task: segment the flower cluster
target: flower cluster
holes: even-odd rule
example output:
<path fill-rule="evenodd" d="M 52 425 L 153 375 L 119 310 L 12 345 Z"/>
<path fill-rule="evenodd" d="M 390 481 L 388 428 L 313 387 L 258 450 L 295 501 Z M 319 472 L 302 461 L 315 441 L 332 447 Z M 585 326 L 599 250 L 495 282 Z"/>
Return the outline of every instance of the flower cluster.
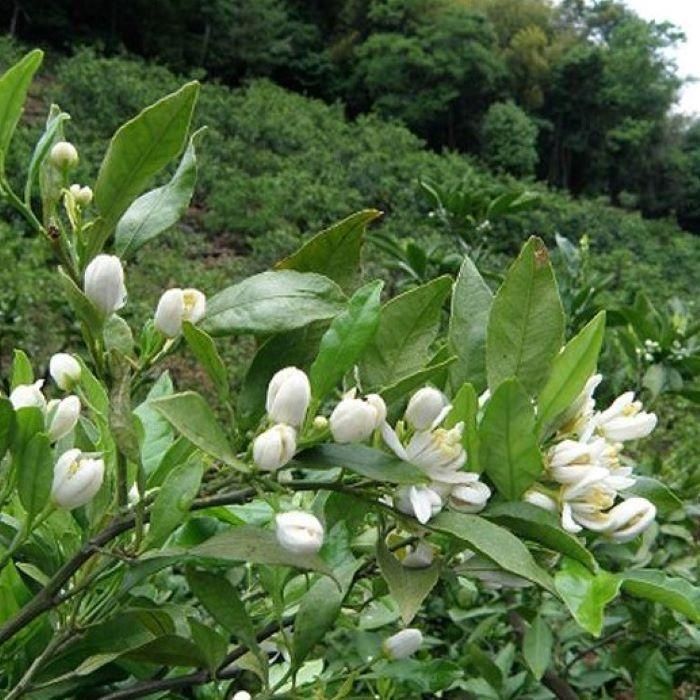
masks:
<path fill-rule="evenodd" d="M 557 441 L 548 450 L 546 460 L 547 467 L 546 474 L 552 488 L 540 483 L 526 492 L 524 498 L 531 503 L 560 514 L 562 527 L 573 534 L 585 529 L 604 534 L 616 542 L 627 542 L 646 529 L 655 518 L 656 512 L 655 506 L 645 498 L 631 497 L 616 503 L 620 491 L 625 491 L 634 485 L 633 467 L 624 465 L 622 454 L 623 442 L 648 436 L 657 424 L 656 414 L 644 412 L 641 402 L 635 400 L 634 392 L 627 392 L 618 397 L 608 409 L 596 411 L 593 395 L 602 379 L 601 375 L 593 375 L 588 381 L 583 391 L 570 408 L 557 435 Z"/>

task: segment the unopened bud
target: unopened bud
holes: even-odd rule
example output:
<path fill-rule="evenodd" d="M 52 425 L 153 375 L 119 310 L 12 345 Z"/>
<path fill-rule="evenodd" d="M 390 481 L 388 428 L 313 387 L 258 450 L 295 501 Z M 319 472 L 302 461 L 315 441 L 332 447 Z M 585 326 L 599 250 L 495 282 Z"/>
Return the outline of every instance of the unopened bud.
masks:
<path fill-rule="evenodd" d="M 91 188 L 87 186 L 81 186 L 78 184 L 74 184 L 70 186 L 69 190 L 75 201 L 80 207 L 86 207 L 91 203 L 93 196 L 93 192 Z"/>
<path fill-rule="evenodd" d="M 383 651 L 390 659 L 395 660 L 405 659 L 413 655 L 421 646 L 423 642 L 423 636 L 419 629 L 413 628 L 406 628 L 388 638 L 383 642 L 382 647 Z"/>
<path fill-rule="evenodd" d="M 292 511 L 276 515 L 276 533 L 279 544 L 286 550 L 299 554 L 313 554 L 318 552 L 323 545 L 324 531 L 322 524 L 314 515 L 301 511 Z"/>
<path fill-rule="evenodd" d="M 124 273 L 121 261 L 118 257 L 104 254 L 100 254 L 93 259 L 86 268 L 84 276 L 84 292 L 93 304 L 107 317 L 124 306 L 126 302 L 126 288 L 124 282 Z"/>
<path fill-rule="evenodd" d="M 160 299 L 155 312 L 154 323 L 155 328 L 169 338 L 174 338 L 182 331 L 182 323 L 186 321 L 195 324 L 204 317 L 206 310 L 206 296 L 197 289 L 186 289 L 174 288 L 164 292 Z"/>
<path fill-rule="evenodd" d="M 267 471 L 275 471 L 288 463 L 294 456 L 296 449 L 296 432 L 294 428 L 284 424 L 277 424 L 256 437 L 253 443 L 253 460 L 260 469 Z"/>
<path fill-rule="evenodd" d="M 57 169 L 71 169 L 78 165 L 79 160 L 78 151 L 72 143 L 64 141 L 59 141 L 52 148 L 49 155 L 50 161 Z"/>
<path fill-rule="evenodd" d="M 70 433 L 77 423 L 80 415 L 81 405 L 79 398 L 75 394 L 56 402 L 50 402 L 54 405 L 49 404 L 49 414 L 48 419 L 49 425 L 48 434 L 51 442 L 56 442 Z"/>
<path fill-rule="evenodd" d="M 81 367 L 78 361 L 72 355 L 65 353 L 56 353 L 51 358 L 49 364 L 49 371 L 51 376 L 58 387 L 65 391 L 69 391 L 80 381 L 81 375 Z"/>
<path fill-rule="evenodd" d="M 423 431 L 428 430 L 438 424 L 445 414 L 445 410 L 449 405 L 444 395 L 438 390 L 431 387 L 424 387 L 416 392 L 411 398 L 408 404 L 405 415 L 406 421 L 416 430 Z"/>
<path fill-rule="evenodd" d="M 272 378 L 268 386 L 266 405 L 267 413 L 272 420 L 278 423 L 284 423 L 296 428 L 300 427 L 304 421 L 311 397 L 311 391 L 308 377 L 303 371 L 295 367 L 287 367 L 277 372 Z"/>
<path fill-rule="evenodd" d="M 105 466 L 103 459 L 82 456 L 80 449 L 71 449 L 62 455 L 55 464 L 51 495 L 54 503 L 64 509 L 71 510 L 86 504 L 97 494 L 103 482 Z"/>

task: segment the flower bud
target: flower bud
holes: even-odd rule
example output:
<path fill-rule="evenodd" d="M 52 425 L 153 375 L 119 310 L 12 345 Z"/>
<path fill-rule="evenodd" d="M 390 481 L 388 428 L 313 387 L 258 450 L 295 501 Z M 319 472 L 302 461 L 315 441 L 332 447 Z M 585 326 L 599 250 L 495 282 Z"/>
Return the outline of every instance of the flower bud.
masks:
<path fill-rule="evenodd" d="M 429 567 L 432 564 L 434 556 L 434 552 L 432 546 L 420 540 L 415 547 L 411 547 L 402 561 L 402 565 L 407 568 L 417 569 Z"/>
<path fill-rule="evenodd" d="M 556 501 L 551 497 L 537 489 L 531 488 L 526 491 L 523 495 L 523 500 L 533 505 L 551 512 L 557 513 L 558 509 Z"/>
<path fill-rule="evenodd" d="M 17 410 L 27 407 L 34 407 L 38 408 L 44 413 L 47 407 L 46 400 L 41 390 L 44 380 L 38 380 L 32 384 L 22 385 L 18 385 L 10 394 L 9 399 L 14 409 Z"/>
<path fill-rule="evenodd" d="M 93 192 L 91 188 L 87 186 L 81 186 L 78 184 L 74 184 L 70 186 L 69 190 L 75 202 L 81 207 L 87 207 L 91 202 L 93 198 Z"/>
<path fill-rule="evenodd" d="M 419 486 L 408 486 L 400 487 L 396 492 L 394 496 L 394 506 L 403 513 L 415 517 L 422 524 L 426 523 L 441 511 L 443 504 L 442 497 L 433 489 L 423 485 Z"/>
<path fill-rule="evenodd" d="M 445 410 L 448 406 L 447 398 L 439 391 L 431 387 L 424 387 L 412 395 L 405 413 L 405 418 L 409 425 L 415 429 L 422 431 L 431 429 L 440 423 L 442 418 L 446 415 Z"/>
<path fill-rule="evenodd" d="M 466 483 L 455 486 L 452 490 L 449 497 L 449 504 L 455 510 L 465 513 L 478 513 L 485 507 L 491 495 L 491 490 L 485 483 L 476 480 L 470 483 Z"/>
<path fill-rule="evenodd" d="M 612 508 L 608 513 L 610 525 L 606 530 L 609 537 L 618 542 L 629 542 L 645 530 L 656 517 L 656 508 L 647 498 L 637 497 L 632 497 Z"/>
<path fill-rule="evenodd" d="M 56 442 L 70 433 L 76 425 L 80 415 L 81 405 L 79 397 L 72 395 L 49 405 L 49 425 L 48 434 L 51 442 Z"/>
<path fill-rule="evenodd" d="M 369 438 L 372 434 L 384 421 L 386 417 L 386 407 L 382 398 L 376 394 L 369 395 L 365 400 L 354 398 L 354 391 L 336 406 L 330 417 L 330 428 L 332 436 L 337 443 L 348 443 L 361 442 Z"/>
<path fill-rule="evenodd" d="M 274 471 L 287 464 L 294 456 L 296 449 L 296 433 L 295 429 L 285 424 L 277 424 L 256 437 L 253 443 L 253 460 L 260 469 L 267 471 Z"/>
<path fill-rule="evenodd" d="M 423 636 L 419 629 L 413 628 L 406 628 L 393 635 L 385 640 L 382 645 L 382 649 L 386 656 L 393 660 L 398 660 L 405 659 L 413 655 L 421 646 L 423 642 Z"/>
<path fill-rule="evenodd" d="M 329 422 L 326 417 L 321 415 L 317 415 L 313 421 L 313 428 L 317 431 L 322 431 L 328 429 Z"/>
<path fill-rule="evenodd" d="M 79 158 L 77 150 L 72 143 L 64 141 L 59 141 L 51 149 L 49 157 L 51 163 L 58 169 L 71 169 L 78 165 Z"/>
<path fill-rule="evenodd" d="M 243 691 L 238 691 L 233 695 L 232 700 L 252 700 L 252 696 L 247 691 L 241 690 Z"/>
<path fill-rule="evenodd" d="M 80 449 L 71 449 L 61 455 L 55 464 L 51 496 L 54 503 L 58 506 L 67 510 L 71 510 L 86 504 L 97 494 L 103 482 L 105 465 L 103 460 L 82 456 Z"/>
<path fill-rule="evenodd" d="M 206 296 L 197 289 L 185 289 L 173 288 L 164 292 L 159 301 L 156 309 L 154 321 L 155 328 L 169 338 L 173 338 L 180 334 L 183 322 L 187 321 L 194 324 L 204 317 L 206 310 Z"/>
<path fill-rule="evenodd" d="M 642 402 L 634 400 L 634 392 L 626 392 L 617 398 L 609 408 L 595 416 L 595 422 L 598 432 L 613 443 L 642 438 L 647 436 L 655 429 L 657 422 L 657 416 L 653 413 L 648 413 L 642 410 Z"/>
<path fill-rule="evenodd" d="M 56 353 L 51 358 L 49 364 L 49 371 L 52 378 L 58 387 L 65 391 L 69 391 L 80 381 L 81 375 L 81 367 L 78 361 L 72 355 L 65 353 Z"/>
<path fill-rule="evenodd" d="M 100 254 L 93 259 L 86 268 L 84 276 L 84 293 L 100 311 L 107 317 L 125 305 L 126 301 L 126 290 L 124 282 L 124 273 L 121 261 L 118 257 L 104 254 Z"/>
<path fill-rule="evenodd" d="M 295 367 L 287 367 L 277 372 L 272 378 L 268 386 L 266 405 L 267 413 L 272 420 L 278 423 L 285 423 L 297 428 L 303 424 L 311 397 L 311 389 L 307 374 Z"/>
<path fill-rule="evenodd" d="M 276 515 L 276 534 L 279 544 L 286 550 L 299 554 L 313 554 L 318 552 L 323 545 L 324 531 L 322 524 L 314 515 L 301 511 L 292 511 Z"/>

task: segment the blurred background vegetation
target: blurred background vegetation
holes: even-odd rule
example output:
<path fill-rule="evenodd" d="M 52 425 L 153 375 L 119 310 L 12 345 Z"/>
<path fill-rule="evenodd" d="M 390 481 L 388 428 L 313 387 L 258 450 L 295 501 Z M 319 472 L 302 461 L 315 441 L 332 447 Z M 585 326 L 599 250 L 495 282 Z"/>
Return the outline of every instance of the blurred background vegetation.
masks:
<path fill-rule="evenodd" d="M 475 256 L 493 286 L 527 234 L 540 234 L 552 248 L 573 331 L 601 307 L 613 308 L 603 370 L 610 376 L 609 392 L 631 383 L 653 403 L 663 399 L 661 429 L 644 446 L 647 471 L 663 474 L 686 493 L 697 490 L 698 386 L 697 304 L 700 272 L 700 123 L 671 112 L 682 83 L 666 50 L 683 38 L 677 27 L 645 21 L 616 1 L 470 0 L 137 0 L 125 4 L 101 0 L 4 0 L 0 44 L 0 71 L 30 47 L 41 46 L 49 54 L 9 160 L 19 182 L 52 101 L 73 115 L 66 132 L 83 156 L 75 181 L 91 185 L 106 141 L 118 126 L 148 104 L 193 77 L 204 81 L 197 122 L 209 128 L 201 142 L 198 189 L 184 222 L 169 236 L 145 247 L 127 271 L 131 317 L 139 322 L 151 314 L 163 287 L 196 285 L 208 294 L 269 265 L 296 247 L 301 239 L 360 208 L 376 207 L 384 212 L 364 256 L 368 272 L 386 278 L 388 293 L 440 273 L 453 271 L 464 250 Z M 53 264 L 40 241 L 25 238 L 23 226 L 8 209 L 0 211 L 0 361 L 6 371 L 13 345 L 24 348 L 39 364 L 77 339 L 63 330 L 70 315 L 48 270 Z M 241 377 L 251 346 L 233 342 L 223 350 L 234 377 Z M 182 382 L 207 383 L 193 363 L 171 368 Z"/>

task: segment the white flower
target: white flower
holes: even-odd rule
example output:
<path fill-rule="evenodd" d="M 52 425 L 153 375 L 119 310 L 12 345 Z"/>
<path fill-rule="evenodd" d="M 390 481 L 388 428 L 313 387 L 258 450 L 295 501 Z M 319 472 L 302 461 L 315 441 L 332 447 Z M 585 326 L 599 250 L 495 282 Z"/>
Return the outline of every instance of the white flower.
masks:
<path fill-rule="evenodd" d="M 461 422 L 451 429 L 438 428 L 430 431 L 421 431 L 414 434 L 406 448 L 406 459 L 413 464 L 420 467 L 430 476 L 434 470 L 448 470 L 455 471 L 461 468 L 466 460 L 466 453 L 462 445 L 462 436 L 465 425 Z"/>
<path fill-rule="evenodd" d="M 32 384 L 22 385 L 18 385 L 10 394 L 9 399 L 15 410 L 27 407 L 34 407 L 39 408 L 44 413 L 47 407 L 46 400 L 41 390 L 43 386 L 44 380 L 38 380 Z"/>
<path fill-rule="evenodd" d="M 272 420 L 278 423 L 284 423 L 298 428 L 303 424 L 311 397 L 310 383 L 306 374 L 301 370 L 295 367 L 287 367 L 277 372 L 272 378 L 268 386 L 266 405 L 267 413 Z"/>
<path fill-rule="evenodd" d="M 424 387 L 413 394 L 408 404 L 405 414 L 405 418 L 409 425 L 416 430 L 423 431 L 428 430 L 439 425 L 449 411 L 451 407 L 443 393 L 438 390 L 431 387 Z"/>
<path fill-rule="evenodd" d="M 443 506 L 442 499 L 436 491 L 427 486 L 417 485 L 400 487 L 396 492 L 393 499 L 394 505 L 400 512 L 415 517 L 421 524 L 425 524 L 433 517 L 439 513 Z"/>
<path fill-rule="evenodd" d="M 253 460 L 258 467 L 266 471 L 275 471 L 289 462 L 293 458 L 296 451 L 296 433 L 295 429 L 285 424 L 277 424 L 256 437 L 253 443 Z"/>
<path fill-rule="evenodd" d="M 163 293 L 158 303 L 155 314 L 154 321 L 155 328 L 169 338 L 173 338 L 180 334 L 183 322 L 187 321 L 194 324 L 203 318 L 206 312 L 206 297 L 201 291 L 191 288 L 186 289 L 172 288 Z"/>
<path fill-rule="evenodd" d="M 59 401 L 54 401 L 49 404 L 48 408 L 49 412 L 48 421 L 49 422 L 48 433 L 51 442 L 56 442 L 71 432 L 77 423 L 80 415 L 81 407 L 80 399 L 76 395 L 71 395 Z"/>
<path fill-rule="evenodd" d="M 555 499 L 534 488 L 530 488 L 523 494 L 523 500 L 533 505 L 551 512 L 558 512 L 558 506 Z"/>
<path fill-rule="evenodd" d="M 487 502 L 491 495 L 491 490 L 486 484 L 478 480 L 478 475 L 474 474 L 477 478 L 474 480 L 463 484 L 454 486 L 449 495 L 449 504 L 451 508 L 460 512 L 469 513 L 476 513 L 481 511 L 485 507 Z"/>
<path fill-rule="evenodd" d="M 84 276 L 84 292 L 99 311 L 108 316 L 123 307 L 126 302 L 126 290 L 124 282 L 124 273 L 121 261 L 118 257 L 104 254 L 100 254 L 93 259 L 86 268 Z"/>
<path fill-rule="evenodd" d="M 247 691 L 241 690 L 242 691 L 238 691 L 233 695 L 232 700 L 252 700 L 252 696 Z"/>
<path fill-rule="evenodd" d="M 603 531 L 608 525 L 608 517 L 605 511 L 612 507 L 615 499 L 616 491 L 608 482 L 610 474 L 608 470 L 603 467 L 596 466 L 589 469 L 584 477 L 577 482 L 564 486 L 561 491 L 562 507 L 562 527 L 569 532 L 578 532 L 584 527 L 596 531 Z"/>
<path fill-rule="evenodd" d="M 402 560 L 402 565 L 407 568 L 415 569 L 426 568 L 432 564 L 434 556 L 434 551 L 432 546 L 423 541 L 419 541 L 415 547 L 410 547 L 408 552 Z"/>
<path fill-rule="evenodd" d="M 386 417 L 386 407 L 381 397 L 376 394 L 369 395 L 364 400 L 355 398 L 355 389 L 337 404 L 330 417 L 330 431 L 336 443 L 348 443 L 361 442 L 369 438 L 375 430 L 382 425 Z"/>
<path fill-rule="evenodd" d="M 78 449 L 72 449 L 62 454 L 55 464 L 51 496 L 55 504 L 64 509 L 71 510 L 86 504 L 97 494 L 103 482 L 105 466 L 103 459 L 80 456 L 82 452 Z"/>
<path fill-rule="evenodd" d="M 421 646 L 423 642 L 423 636 L 419 629 L 412 628 L 406 628 L 384 640 L 382 648 L 386 656 L 393 660 L 399 660 L 407 658 L 413 655 Z"/>
<path fill-rule="evenodd" d="M 641 497 L 632 497 L 613 507 L 608 513 L 610 523 L 605 532 L 609 537 L 618 542 L 628 542 L 646 529 L 656 517 L 656 506 L 646 499 Z"/>
<path fill-rule="evenodd" d="M 291 511 L 276 515 L 276 534 L 279 544 L 285 549 L 297 554 L 315 554 L 322 548 L 324 537 L 324 529 L 319 520 L 312 514 L 301 511 Z"/>
<path fill-rule="evenodd" d="M 617 398 L 609 408 L 595 416 L 594 421 L 598 432 L 612 442 L 622 442 L 646 437 L 652 432 L 658 422 L 655 414 L 644 412 L 642 402 L 634 400 L 634 392 L 626 392 Z"/>
<path fill-rule="evenodd" d="M 58 387 L 65 391 L 69 391 L 80 381 L 81 375 L 81 367 L 78 361 L 72 355 L 65 353 L 56 353 L 50 358 L 49 367 L 49 371 L 51 376 Z"/>
<path fill-rule="evenodd" d="M 72 143 L 64 141 L 58 141 L 52 148 L 49 155 L 49 159 L 52 165 L 60 169 L 64 169 L 73 168 L 77 165 L 79 160 L 78 151 Z"/>
<path fill-rule="evenodd" d="M 595 409 L 595 401 L 592 396 L 602 380 L 602 374 L 595 374 L 590 377 L 585 384 L 584 388 L 561 417 L 561 422 L 560 433 L 583 436 L 588 428 Z"/>
<path fill-rule="evenodd" d="M 589 442 L 581 442 L 569 439 L 559 442 L 550 449 L 547 456 L 550 475 L 556 481 L 562 484 L 569 484 L 581 480 L 592 467 L 601 466 L 608 447 L 604 439 L 600 438 Z"/>
<path fill-rule="evenodd" d="M 91 188 L 87 186 L 82 187 L 78 184 L 74 184 L 70 186 L 69 190 L 73 198 L 78 205 L 82 207 L 87 207 L 91 202 L 93 198 L 93 192 Z"/>

